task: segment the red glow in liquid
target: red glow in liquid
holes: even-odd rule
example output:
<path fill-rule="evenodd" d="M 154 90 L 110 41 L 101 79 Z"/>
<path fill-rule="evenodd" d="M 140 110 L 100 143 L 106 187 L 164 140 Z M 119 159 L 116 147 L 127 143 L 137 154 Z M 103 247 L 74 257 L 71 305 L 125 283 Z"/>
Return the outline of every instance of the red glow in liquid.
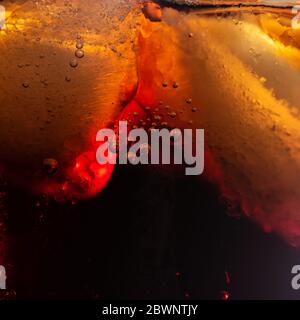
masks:
<path fill-rule="evenodd" d="M 64 201 L 74 199 L 78 200 L 92 198 L 102 191 L 109 181 L 113 172 L 114 165 L 110 164 L 100 165 L 96 159 L 96 152 L 100 144 L 95 141 L 96 134 L 94 134 L 102 128 L 97 128 L 91 136 L 92 146 L 90 150 L 82 152 L 75 160 L 74 165 L 66 170 L 65 174 L 66 178 L 64 182 L 59 184 L 49 184 L 43 188 L 47 194 L 53 194 L 58 199 Z M 150 112 L 146 112 L 146 108 L 150 110 L 154 109 L 158 102 L 155 96 L 155 89 L 153 86 L 153 71 L 150 67 L 146 69 L 147 64 L 143 59 L 143 54 L 139 59 L 139 64 L 143 71 L 137 90 L 131 101 L 127 105 L 115 120 L 115 127 L 118 127 L 119 121 L 124 120 L 131 121 L 127 124 L 130 131 L 134 126 L 140 126 L 140 122 L 145 122 L 150 119 L 150 125 L 153 117 Z M 140 45 L 142 45 L 140 38 Z"/>
<path fill-rule="evenodd" d="M 230 293 L 227 291 L 222 291 L 221 294 L 221 299 L 225 301 L 229 300 L 230 298 Z"/>

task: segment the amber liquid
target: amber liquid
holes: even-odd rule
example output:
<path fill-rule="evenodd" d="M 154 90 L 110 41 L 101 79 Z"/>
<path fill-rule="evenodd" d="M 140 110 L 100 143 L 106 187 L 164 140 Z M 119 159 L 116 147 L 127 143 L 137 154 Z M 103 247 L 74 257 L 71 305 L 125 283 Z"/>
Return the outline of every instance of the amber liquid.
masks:
<path fill-rule="evenodd" d="M 0 110 L 0 139 L 1 161 L 10 182 L 31 190 L 31 181 L 41 179 L 37 174 L 44 159 L 50 157 L 58 160 L 61 168 L 68 168 L 77 156 L 90 142 L 92 133 L 110 121 L 114 121 L 133 99 L 155 118 L 159 117 L 157 128 L 164 122 L 170 127 L 205 129 L 208 158 L 205 174 L 212 183 L 216 184 L 226 200 L 231 214 L 243 213 L 249 216 L 267 231 L 276 231 L 294 246 L 300 245 L 300 117 L 300 30 L 292 28 L 291 8 L 244 6 L 198 8 L 163 6 L 160 21 L 153 22 L 147 19 L 133 0 L 118 6 L 114 1 L 61 1 L 51 2 L 46 6 L 37 6 L 34 1 L 7 2 L 8 17 L 5 28 L 0 31 Z M 73 60 L 82 40 L 84 55 Z M 5 239 L 5 229 L 0 229 Z"/>

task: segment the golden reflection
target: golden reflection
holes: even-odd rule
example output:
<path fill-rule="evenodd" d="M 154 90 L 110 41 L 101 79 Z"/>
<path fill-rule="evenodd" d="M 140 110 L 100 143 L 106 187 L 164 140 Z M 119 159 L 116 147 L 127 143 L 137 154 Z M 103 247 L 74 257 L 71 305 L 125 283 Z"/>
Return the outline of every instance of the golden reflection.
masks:
<path fill-rule="evenodd" d="M 300 120 L 299 116 L 300 100 L 300 92 L 298 86 L 300 82 L 299 51 L 297 47 L 284 44 L 278 39 L 272 38 L 267 32 L 264 13 L 257 15 L 247 12 L 240 12 L 236 15 L 224 16 L 208 15 L 190 12 L 186 14 L 172 9 L 164 8 L 162 18 L 162 23 L 155 25 L 148 22 L 143 25 L 139 56 L 140 89 L 138 98 L 142 100 L 151 96 L 153 100 L 162 101 L 164 106 L 168 106 L 176 115 L 175 119 L 168 117 L 169 111 L 162 110 L 163 120 L 167 120 L 170 126 L 204 128 L 206 132 L 206 145 L 215 161 L 215 165 L 206 164 L 206 175 L 218 184 L 224 196 L 235 205 L 240 205 L 245 213 L 261 223 L 266 230 L 275 230 L 286 237 L 293 244 L 300 244 L 300 226 L 297 221 L 300 208 Z M 175 81 L 180 85 L 175 89 L 170 85 L 165 88 L 161 85 L 164 80 L 171 84 Z M 197 107 L 197 112 L 192 112 L 191 107 L 185 103 L 188 97 L 192 102 L 192 106 Z M 216 174 L 221 166 L 221 175 Z"/>

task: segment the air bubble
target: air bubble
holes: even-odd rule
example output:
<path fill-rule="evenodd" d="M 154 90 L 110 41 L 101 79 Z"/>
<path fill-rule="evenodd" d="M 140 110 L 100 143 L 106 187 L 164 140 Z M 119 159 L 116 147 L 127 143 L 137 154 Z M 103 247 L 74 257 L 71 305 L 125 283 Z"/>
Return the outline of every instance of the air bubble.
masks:
<path fill-rule="evenodd" d="M 78 66 L 78 62 L 77 59 L 73 58 L 70 60 L 70 65 L 72 68 L 76 68 Z"/>
<path fill-rule="evenodd" d="M 82 50 L 76 50 L 75 52 L 75 56 L 78 58 L 83 58 L 84 56 L 84 51 Z"/>
<path fill-rule="evenodd" d="M 171 118 L 176 118 L 177 115 L 176 112 L 170 112 L 169 115 Z"/>
<path fill-rule="evenodd" d="M 83 47 L 83 43 L 81 42 L 77 42 L 76 45 L 77 50 L 78 49 L 82 49 Z"/>
<path fill-rule="evenodd" d="M 57 160 L 53 159 L 49 158 L 51 159 L 45 159 L 43 162 L 43 171 L 48 175 L 54 175 L 58 170 L 59 165 L 58 164 Z"/>

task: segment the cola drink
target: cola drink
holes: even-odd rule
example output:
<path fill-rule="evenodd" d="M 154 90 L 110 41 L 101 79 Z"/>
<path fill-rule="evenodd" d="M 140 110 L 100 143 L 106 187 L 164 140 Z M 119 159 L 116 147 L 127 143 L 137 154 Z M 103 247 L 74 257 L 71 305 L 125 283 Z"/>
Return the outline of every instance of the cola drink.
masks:
<path fill-rule="evenodd" d="M 296 3 L 275 1 L 158 1 L 154 2 L 122 1 L 25 1 L 1 1 L 5 18 L 0 31 L 0 102 L 0 150 L 1 176 L 8 185 L 10 199 L 20 199 L 32 214 L 32 228 L 44 221 L 46 212 L 74 210 L 92 212 L 98 197 L 104 197 L 108 183 L 117 195 L 130 192 L 113 174 L 115 166 L 98 166 L 95 157 L 97 148 L 96 133 L 103 128 L 112 128 L 121 120 L 126 120 L 132 128 L 156 128 L 205 129 L 205 170 L 201 178 L 216 189 L 218 195 L 225 203 L 225 212 L 234 217 L 248 217 L 251 222 L 258 223 L 265 232 L 274 232 L 290 245 L 298 247 L 300 242 L 299 207 L 300 124 L 299 119 L 300 46 L 299 11 Z M 6 200 L 6 191 L 3 197 L 3 213 L 0 217 L 5 252 L 0 264 L 7 265 L 9 259 L 6 213 L 12 211 L 12 224 L 16 229 L 20 207 Z M 143 177 L 159 172 L 158 187 L 165 178 L 169 187 L 178 171 L 163 166 L 158 169 L 150 166 L 143 173 Z M 169 229 L 170 217 L 157 223 Z M 163 249 L 157 244 L 157 260 L 161 261 Z M 38 237 L 45 237 L 48 219 Z M 181 177 L 178 181 L 190 184 L 190 180 Z M 68 209 L 71 202 L 80 209 Z M 158 238 L 162 238 L 165 230 L 160 229 Z M 141 180 L 131 186 L 138 189 Z M 155 197 L 150 190 L 148 198 Z M 199 202 L 203 199 L 199 190 Z"/>

